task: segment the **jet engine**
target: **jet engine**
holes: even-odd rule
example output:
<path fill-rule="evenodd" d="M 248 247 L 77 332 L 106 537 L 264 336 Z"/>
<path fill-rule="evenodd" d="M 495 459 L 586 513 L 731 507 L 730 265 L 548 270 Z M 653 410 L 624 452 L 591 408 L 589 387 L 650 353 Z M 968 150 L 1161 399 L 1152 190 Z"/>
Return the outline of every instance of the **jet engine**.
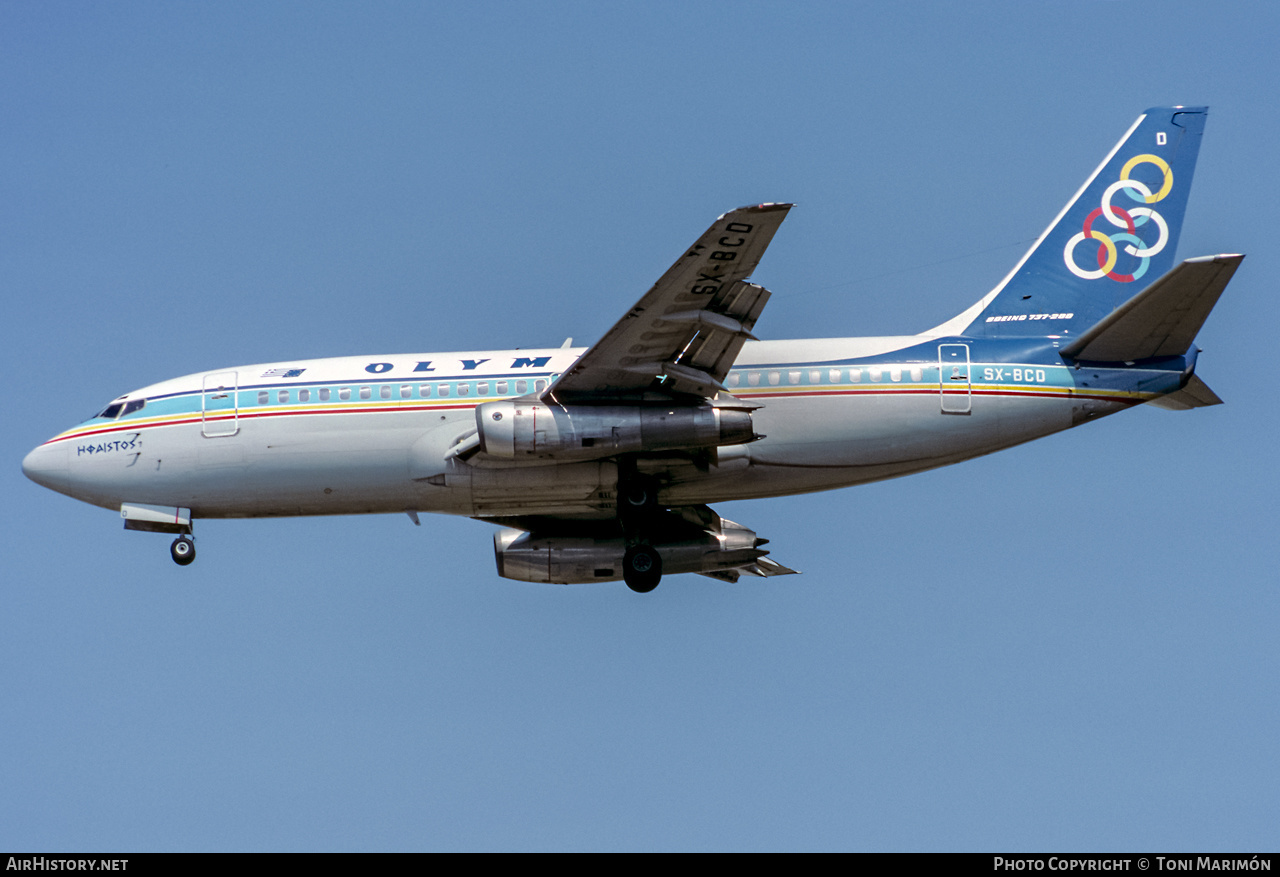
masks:
<path fill-rule="evenodd" d="M 572 584 L 622 580 L 624 576 L 624 559 L 629 549 L 623 537 L 598 538 L 558 535 L 542 535 L 514 529 L 502 529 L 493 536 L 498 575 L 506 578 L 537 583 Z M 758 547 L 767 540 L 759 539 L 754 531 L 717 516 L 715 530 L 694 531 L 650 540 L 649 546 L 659 554 L 662 573 L 731 574 L 725 577 L 736 579 L 731 571 L 755 566 L 768 552 Z"/>
<path fill-rule="evenodd" d="M 707 405 L 693 406 L 550 405 L 535 401 L 501 400 L 480 404 L 475 410 L 480 450 L 491 457 L 519 462 L 588 460 L 628 453 L 706 448 L 750 442 L 755 439 L 750 410 Z"/>

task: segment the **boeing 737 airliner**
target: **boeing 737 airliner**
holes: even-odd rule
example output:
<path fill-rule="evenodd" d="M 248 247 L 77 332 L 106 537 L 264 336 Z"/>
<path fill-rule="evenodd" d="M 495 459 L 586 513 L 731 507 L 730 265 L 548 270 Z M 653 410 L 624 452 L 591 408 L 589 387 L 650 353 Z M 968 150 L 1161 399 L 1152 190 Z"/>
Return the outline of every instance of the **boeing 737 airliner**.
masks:
<path fill-rule="evenodd" d="M 663 573 L 698 573 L 729 581 L 794 572 L 766 556 L 756 533 L 713 512 L 709 503 L 817 491 L 900 476 L 984 455 L 1143 403 L 1181 410 L 1220 402 L 1196 374 L 1195 336 L 1243 257 L 1228 254 L 1173 261 L 1206 116 L 1206 108 L 1153 108 L 1141 116 L 1004 280 L 966 312 L 914 336 L 757 341 L 751 333 L 771 293 L 748 280 L 791 205 L 747 206 L 721 216 L 599 341 L 591 347 L 330 358 L 231 367 L 169 380 L 120 396 L 88 420 L 40 444 L 23 461 L 24 472 L 40 485 L 119 512 L 127 529 L 177 533 L 170 552 L 179 565 L 194 560 L 194 519 L 368 513 L 436 512 L 471 516 L 500 526 L 494 538 L 498 575 L 519 580 L 563 584 L 621 580 L 638 592 L 653 590 Z"/>

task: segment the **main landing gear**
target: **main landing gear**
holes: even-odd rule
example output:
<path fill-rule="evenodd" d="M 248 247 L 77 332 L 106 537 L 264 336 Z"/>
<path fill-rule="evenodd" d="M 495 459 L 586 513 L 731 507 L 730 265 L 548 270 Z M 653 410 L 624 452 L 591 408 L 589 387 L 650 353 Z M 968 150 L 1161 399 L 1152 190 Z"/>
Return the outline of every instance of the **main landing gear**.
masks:
<path fill-rule="evenodd" d="M 657 501 L 658 485 L 653 479 L 638 475 L 632 472 L 619 483 L 618 500 L 618 517 L 628 544 L 623 560 L 623 576 L 625 584 L 636 593 L 648 593 L 656 588 L 662 578 L 662 563 L 660 555 L 650 542 L 654 522 L 662 511 Z"/>
<path fill-rule="evenodd" d="M 655 589 L 660 582 L 662 574 L 662 564 L 660 554 L 650 545 L 641 543 L 629 547 L 624 554 L 623 565 L 624 582 L 632 590 L 638 593 L 648 593 Z"/>
<path fill-rule="evenodd" d="M 185 566 L 190 564 L 195 560 L 196 552 L 194 542 L 189 536 L 183 535 L 174 540 L 170 548 L 171 555 L 174 562 L 181 566 Z"/>

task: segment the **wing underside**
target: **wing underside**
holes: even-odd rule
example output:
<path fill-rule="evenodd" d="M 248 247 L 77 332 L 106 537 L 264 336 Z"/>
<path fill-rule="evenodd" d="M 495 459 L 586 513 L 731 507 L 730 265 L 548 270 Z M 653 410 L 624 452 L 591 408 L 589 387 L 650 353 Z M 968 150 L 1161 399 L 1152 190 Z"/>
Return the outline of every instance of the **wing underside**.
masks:
<path fill-rule="evenodd" d="M 787 204 L 767 204 L 735 210 L 721 216 L 656 284 L 595 344 L 545 392 L 543 399 L 559 401 L 630 399 L 652 390 L 674 396 L 711 397 L 723 389 L 722 383 L 770 296 L 766 289 L 747 281 L 791 206 Z"/>
<path fill-rule="evenodd" d="M 562 584 L 576 584 L 623 579 L 627 549 L 637 541 L 627 539 L 627 528 L 618 521 L 581 521 L 542 516 L 500 517 L 482 519 L 511 529 L 500 531 L 495 540 L 500 575 L 515 579 Z M 659 556 L 666 573 L 694 573 L 734 583 L 743 576 L 768 577 L 798 573 L 772 559 L 763 547 L 768 542 L 747 527 L 722 517 L 706 505 L 672 508 L 655 513 L 645 524 L 644 543 Z"/>
<path fill-rule="evenodd" d="M 643 509 L 598 507 L 606 516 L 492 515 L 483 519 L 512 528 L 495 534 L 495 551 L 499 574 L 509 578 L 564 584 L 623 579 L 636 590 L 650 590 L 663 573 L 696 573 L 736 583 L 742 575 L 765 577 L 796 573 L 768 557 L 756 532 L 722 517 L 706 506 L 668 507 L 659 503 L 665 477 L 661 465 L 636 469 L 639 459 L 704 458 L 721 445 L 753 441 L 749 412 L 760 405 L 743 403 L 725 390 L 723 383 L 771 294 L 748 280 L 792 205 L 766 204 L 731 211 L 719 218 L 624 316 L 539 396 L 487 414 L 495 424 L 512 424 L 511 446 L 534 458 L 542 465 L 579 459 L 614 459 L 617 496 L 650 496 Z M 458 461 L 506 449 L 478 407 L 477 434 L 459 446 Z M 518 425 L 532 421 L 530 441 L 517 437 Z M 539 422 L 528 413 L 539 406 L 545 418 Z M 478 433 L 492 431 L 494 440 L 486 443 Z"/>

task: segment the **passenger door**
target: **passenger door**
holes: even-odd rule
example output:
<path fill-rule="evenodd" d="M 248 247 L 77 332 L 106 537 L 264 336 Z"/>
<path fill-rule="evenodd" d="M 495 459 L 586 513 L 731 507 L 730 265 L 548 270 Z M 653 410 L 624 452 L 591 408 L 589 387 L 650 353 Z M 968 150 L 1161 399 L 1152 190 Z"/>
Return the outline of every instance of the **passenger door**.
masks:
<path fill-rule="evenodd" d="M 952 343 L 939 345 L 939 371 L 941 412 L 945 414 L 971 414 L 971 392 L 969 346 L 965 344 Z"/>
<path fill-rule="evenodd" d="M 206 437 L 222 437 L 235 435 L 238 431 L 238 407 L 237 403 L 238 373 L 233 371 L 205 375 L 203 381 L 202 404 L 202 434 Z"/>

